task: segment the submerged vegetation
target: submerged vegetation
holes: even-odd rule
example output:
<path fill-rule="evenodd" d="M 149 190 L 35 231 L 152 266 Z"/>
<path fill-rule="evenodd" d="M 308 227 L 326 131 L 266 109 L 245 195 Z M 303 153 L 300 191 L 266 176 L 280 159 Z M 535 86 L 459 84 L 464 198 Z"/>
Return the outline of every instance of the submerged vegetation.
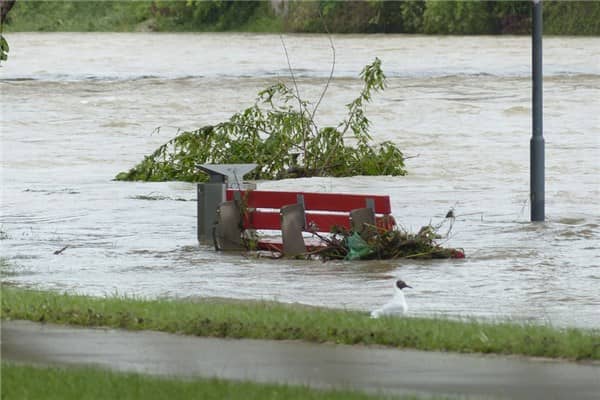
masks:
<path fill-rule="evenodd" d="M 374 146 L 369 131 L 370 123 L 365 114 L 365 107 L 375 93 L 384 89 L 386 78 L 381 68 L 381 61 L 377 58 L 363 69 L 360 76 L 363 81 L 363 87 L 358 97 L 347 105 L 348 115 L 337 127 L 317 127 L 314 117 L 327 86 L 318 102 L 314 105 L 300 98 L 298 92 L 280 82 L 260 92 L 254 105 L 239 113 L 234 114 L 228 121 L 219 124 L 181 133 L 162 146 L 129 171 L 120 173 L 116 176 L 117 180 L 165 181 L 172 180 L 198 182 L 207 180 L 207 175 L 196 168 L 198 164 L 209 163 L 220 164 L 255 163 L 259 166 L 246 176 L 251 179 L 276 179 L 312 176 L 405 175 L 403 154 L 392 141 Z"/>
<path fill-rule="evenodd" d="M 147 300 L 127 298 L 100 298 L 27 290 L 2 286 L 2 319 L 17 319 L 85 326 L 100 326 L 138 330 L 151 330 L 201 336 L 286 340 L 300 340 L 346 344 L 361 344 L 444 351 L 513 354 L 582 360 L 587 359 L 600 360 L 600 332 L 596 331 L 504 322 L 496 323 L 408 317 L 372 319 L 364 312 L 319 308 L 262 301 L 258 302 L 206 299 L 193 301 Z"/>
<path fill-rule="evenodd" d="M 439 1 L 435 0 L 399 1 L 378 0 L 358 1 L 321 0 L 317 1 L 291 0 L 278 2 L 254 1 L 189 0 L 185 1 L 152 0 L 126 1 L 97 0 L 36 1 L 18 0 L 7 21 L 8 31 L 199 31 L 287 32 L 378 33 L 458 34 L 525 34 L 531 31 L 531 1 Z M 600 35 L 600 1 L 546 1 L 544 3 L 544 33 L 562 35 Z M 324 28 L 323 20 L 328 28 Z"/>
<path fill-rule="evenodd" d="M 412 233 L 397 225 L 391 216 L 385 216 L 373 225 L 364 222 L 360 228 L 354 227 L 355 231 L 336 225 L 332 226 L 329 234 L 320 233 L 318 226 L 309 226 L 306 232 L 310 232 L 317 239 L 319 244 L 310 246 L 307 252 L 296 255 L 295 258 L 304 259 L 317 259 L 322 261 L 335 260 L 384 260 L 405 258 L 418 259 L 460 259 L 465 258 L 464 249 L 444 247 L 437 240 L 449 237 L 454 220 L 453 215 L 447 217 L 440 223 L 435 226 L 430 224 L 421 228 L 416 234 Z M 254 229 L 247 229 L 241 232 L 241 244 L 252 254 L 274 258 L 279 258 L 285 256 L 279 247 L 274 245 L 272 237 L 261 246 L 261 235 Z M 239 211 L 241 220 L 251 220 L 244 203 L 245 194 L 242 194 Z M 444 224 L 449 221 L 450 226 L 444 236 L 438 233 Z M 215 248 L 219 250 L 219 244 L 215 241 Z"/>
<path fill-rule="evenodd" d="M 363 259 L 397 259 L 401 258 L 424 259 L 434 259 L 465 258 L 464 249 L 446 248 L 435 242 L 442 237 L 437 233 L 440 226 L 436 227 L 429 225 L 421 228 L 418 233 L 414 234 L 398 228 L 389 230 L 372 225 L 366 225 L 361 233 L 342 230 L 337 231 L 330 238 L 320 237 L 327 245 L 321 249 L 313 252 L 311 256 L 319 256 L 322 260 L 341 259 L 350 260 Z"/>

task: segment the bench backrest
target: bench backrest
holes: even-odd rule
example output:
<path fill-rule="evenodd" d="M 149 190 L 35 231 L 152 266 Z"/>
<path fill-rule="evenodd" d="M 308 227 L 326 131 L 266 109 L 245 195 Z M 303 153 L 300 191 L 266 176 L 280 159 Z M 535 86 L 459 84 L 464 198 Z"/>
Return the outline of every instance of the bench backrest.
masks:
<path fill-rule="evenodd" d="M 281 226 L 280 208 L 288 205 L 302 203 L 305 211 L 307 230 L 311 229 L 321 232 L 329 232 L 335 226 L 350 229 L 349 213 L 353 210 L 363 208 L 373 208 L 375 215 L 376 225 L 386 229 L 391 229 L 395 224 L 391 212 L 390 196 L 380 195 L 346 194 L 334 193 L 262 191 L 258 190 L 243 191 L 228 189 L 226 193 L 226 200 L 230 201 L 238 198 L 247 210 L 243 220 L 244 229 L 280 230 Z"/>

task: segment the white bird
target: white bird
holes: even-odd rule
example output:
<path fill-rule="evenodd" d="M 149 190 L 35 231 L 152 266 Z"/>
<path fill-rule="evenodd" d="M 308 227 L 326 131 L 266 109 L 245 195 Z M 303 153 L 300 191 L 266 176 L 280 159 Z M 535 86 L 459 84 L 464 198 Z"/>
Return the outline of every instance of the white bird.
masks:
<path fill-rule="evenodd" d="M 381 307 L 371 312 L 371 318 L 378 318 L 382 316 L 395 316 L 403 314 L 407 312 L 408 308 L 404 295 L 402 291 L 403 288 L 413 288 L 401 280 L 397 280 L 395 284 L 395 290 L 393 298 L 389 302 L 385 304 Z"/>

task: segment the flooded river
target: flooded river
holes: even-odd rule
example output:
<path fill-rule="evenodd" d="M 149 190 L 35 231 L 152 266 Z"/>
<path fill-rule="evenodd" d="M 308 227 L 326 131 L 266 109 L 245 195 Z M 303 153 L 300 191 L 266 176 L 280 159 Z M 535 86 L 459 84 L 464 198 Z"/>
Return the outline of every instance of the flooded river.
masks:
<path fill-rule="evenodd" d="M 409 157 L 406 177 L 316 178 L 257 183 L 263 189 L 390 194 L 394 216 L 407 229 L 416 231 L 423 225 L 440 222 L 451 207 L 457 217 L 445 245 L 465 248 L 466 260 L 343 262 L 268 260 L 218 253 L 196 242 L 195 186 L 184 182 L 138 183 L 112 181 L 116 173 L 128 169 L 180 130 L 217 123 L 253 103 L 257 91 L 290 75 L 278 35 L 223 34 L 7 34 L 11 47 L 9 60 L 0 68 L 2 209 L 0 219 L 2 257 L 8 261 L 2 272 L 2 281 L 22 286 L 90 294 L 178 298 L 214 296 L 247 299 L 266 299 L 368 311 L 389 297 L 393 279 L 399 276 L 415 288 L 406 293 L 411 314 L 515 320 L 600 328 L 600 38 L 545 38 L 544 133 L 546 140 L 546 224 L 529 223 L 529 143 L 531 132 L 530 38 L 526 37 L 434 37 L 387 35 L 333 37 L 336 53 L 335 76 L 316 116 L 320 124 L 337 124 L 344 116 L 345 106 L 360 91 L 359 70 L 376 56 L 380 58 L 390 86 L 367 107 L 375 140 L 393 140 Z M 331 47 L 325 35 L 291 36 L 284 37 L 301 95 L 315 103 L 326 83 L 331 65 Z M 53 252 L 68 246 L 59 256 Z"/>

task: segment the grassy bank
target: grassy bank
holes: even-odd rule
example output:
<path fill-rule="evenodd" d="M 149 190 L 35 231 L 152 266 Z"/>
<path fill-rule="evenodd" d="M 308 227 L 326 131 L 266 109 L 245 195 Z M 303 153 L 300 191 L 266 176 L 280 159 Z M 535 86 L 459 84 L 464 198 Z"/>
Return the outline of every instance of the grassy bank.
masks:
<path fill-rule="evenodd" d="M 246 1 L 230 2 L 202 1 L 196 2 L 174 1 L 138 0 L 127 1 L 117 0 L 65 0 L 27 1 L 19 0 L 9 14 L 5 26 L 6 31 L 21 32 L 33 31 L 54 32 L 126 32 L 143 31 L 176 32 L 232 31 L 249 32 L 279 32 L 283 30 L 282 21 L 271 12 L 268 1 Z"/>
<path fill-rule="evenodd" d="M 512 354 L 581 360 L 586 359 L 600 360 L 600 332 L 575 329 L 557 329 L 549 326 L 525 325 L 510 323 L 485 323 L 473 321 L 453 321 L 441 319 L 411 318 L 387 318 L 372 320 L 366 313 L 282 304 L 273 302 L 249 302 L 218 300 L 185 301 L 147 300 L 124 298 L 97 298 L 2 287 L 2 319 L 19 319 L 85 326 L 103 326 L 136 330 L 151 330 L 202 336 L 283 340 L 284 339 L 351 344 L 381 345 L 394 347 L 444 351 Z"/>
<path fill-rule="evenodd" d="M 151 2 L 147 1 L 55 1 L 29 1 L 17 0 L 14 6 L 8 15 L 4 28 L 6 32 L 15 31 L 76 32 L 107 31 L 116 31 L 123 32 L 136 30 L 152 17 L 150 10 Z"/>
<path fill-rule="evenodd" d="M 38 1 L 18 0 L 9 15 L 6 26 L 8 31 L 174 31 L 302 32 L 321 33 L 328 31 L 334 33 L 407 33 L 430 34 L 528 34 L 531 28 L 531 0 L 511 1 L 386 1 L 382 0 L 354 1 L 325 0 L 313 1 L 298 0 L 278 2 L 279 6 L 272 7 L 270 1 L 231 1 L 209 0 L 172 1 L 164 0 L 134 0 L 130 1 L 100 0 L 52 0 Z M 600 2 L 588 1 L 544 1 L 544 33 L 552 35 L 600 35 Z"/>
<path fill-rule="evenodd" d="M 301 400 L 307 399 L 320 400 L 340 400 L 401 399 L 408 400 L 417 398 L 412 396 L 394 397 L 383 397 L 353 392 L 309 389 L 305 387 L 230 381 L 213 379 L 180 380 L 152 377 L 138 374 L 113 372 L 97 369 L 55 368 L 26 366 L 3 362 L 1 373 L 1 399 L 51 400 L 108 399 L 142 399 L 146 400 L 171 399 L 217 399 L 240 400 L 264 399 Z"/>

